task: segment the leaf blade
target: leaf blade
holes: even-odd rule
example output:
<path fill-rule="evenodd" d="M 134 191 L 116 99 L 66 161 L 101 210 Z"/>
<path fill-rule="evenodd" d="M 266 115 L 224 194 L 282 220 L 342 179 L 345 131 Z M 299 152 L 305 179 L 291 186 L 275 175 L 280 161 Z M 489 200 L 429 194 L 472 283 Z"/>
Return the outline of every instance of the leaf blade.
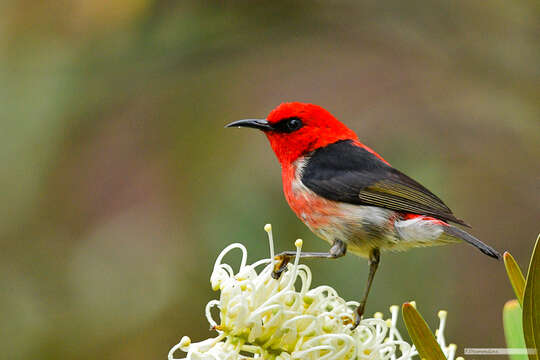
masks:
<path fill-rule="evenodd" d="M 405 324 L 409 334 L 419 354 L 421 359 L 438 360 L 447 360 L 429 327 L 423 318 L 411 303 L 404 303 L 402 307 L 402 311 Z"/>
<path fill-rule="evenodd" d="M 518 300 L 510 300 L 503 306 L 503 323 L 506 342 L 508 348 L 520 348 L 525 349 L 526 347 L 523 334 L 522 317 L 522 310 Z M 518 354 L 509 355 L 511 360 L 527 360 L 529 356 Z"/>
<path fill-rule="evenodd" d="M 529 354 L 529 360 L 538 360 L 540 341 L 540 247 L 539 243 L 540 239 L 540 234 L 536 242 L 531 259 L 526 280 L 523 302 L 523 327 L 524 337 L 527 348 L 536 350 L 536 354 Z"/>
<path fill-rule="evenodd" d="M 525 279 L 523 274 L 513 256 L 509 252 L 505 252 L 503 256 L 504 262 L 508 277 L 510 281 L 519 303 L 523 306 L 523 295 L 525 287 Z"/>

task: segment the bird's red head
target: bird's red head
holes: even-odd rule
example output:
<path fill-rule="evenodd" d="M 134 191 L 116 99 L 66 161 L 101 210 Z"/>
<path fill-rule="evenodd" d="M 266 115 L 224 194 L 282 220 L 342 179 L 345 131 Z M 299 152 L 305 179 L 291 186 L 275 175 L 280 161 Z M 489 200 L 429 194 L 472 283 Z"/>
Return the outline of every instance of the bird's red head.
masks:
<path fill-rule="evenodd" d="M 231 123 L 226 127 L 239 126 L 257 128 L 265 133 L 278 159 L 282 165 L 290 164 L 303 155 L 340 140 L 358 140 L 357 135 L 338 120 L 326 110 L 319 106 L 313 104 L 294 102 L 282 104 L 270 112 L 266 120 L 256 119 L 241 120 Z"/>

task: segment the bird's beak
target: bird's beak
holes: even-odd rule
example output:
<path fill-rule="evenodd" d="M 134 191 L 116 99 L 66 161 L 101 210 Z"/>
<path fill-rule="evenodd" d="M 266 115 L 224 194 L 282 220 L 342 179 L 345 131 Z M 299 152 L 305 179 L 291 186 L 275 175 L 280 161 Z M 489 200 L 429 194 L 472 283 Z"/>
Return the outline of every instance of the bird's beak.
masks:
<path fill-rule="evenodd" d="M 273 128 L 266 119 L 245 119 L 241 120 L 235 121 L 226 125 L 225 127 L 246 127 L 258 129 L 264 131 L 268 131 L 273 129 Z"/>

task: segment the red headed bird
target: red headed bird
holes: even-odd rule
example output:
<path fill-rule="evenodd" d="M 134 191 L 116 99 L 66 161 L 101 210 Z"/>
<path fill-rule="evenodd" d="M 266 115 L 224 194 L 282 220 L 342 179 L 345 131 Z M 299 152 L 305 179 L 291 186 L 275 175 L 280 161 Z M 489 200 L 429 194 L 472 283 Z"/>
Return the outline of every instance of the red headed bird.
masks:
<path fill-rule="evenodd" d="M 266 119 L 249 119 L 232 122 L 225 127 L 248 127 L 262 130 L 267 137 L 273 150 L 281 165 L 284 194 L 288 203 L 297 216 L 317 235 L 332 245 L 328 253 L 301 253 L 301 257 L 336 258 L 344 256 L 347 250 L 357 255 L 368 258 L 370 269 L 363 297 L 357 309 L 356 326 L 363 315 L 367 298 L 379 261 L 381 250 L 401 251 L 416 247 L 440 245 L 464 241 L 476 247 L 485 254 L 498 259 L 501 255 L 495 250 L 451 223 L 468 226 L 464 221 L 457 218 L 443 201 L 419 183 L 393 167 L 377 153 L 360 142 L 356 134 L 323 108 L 312 104 L 293 102 L 281 104 L 270 113 Z M 278 277 L 295 253 L 288 251 L 277 255 L 278 262 L 273 277 Z"/>

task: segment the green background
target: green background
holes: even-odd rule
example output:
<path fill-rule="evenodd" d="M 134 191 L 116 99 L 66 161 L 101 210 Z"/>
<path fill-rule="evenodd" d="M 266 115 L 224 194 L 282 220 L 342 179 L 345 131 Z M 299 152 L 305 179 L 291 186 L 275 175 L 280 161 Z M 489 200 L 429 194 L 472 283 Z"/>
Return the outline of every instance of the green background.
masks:
<path fill-rule="evenodd" d="M 524 269 L 538 231 L 540 208 L 540 86 L 539 3 L 535 1 L 205 1 L 99 0 L 52 1 L 10 0 L 0 3 L 0 324 L 0 346 L 6 359 L 164 359 L 170 347 L 186 334 L 196 341 L 212 336 L 203 314 L 205 303 L 218 295 L 210 290 L 209 277 L 217 253 L 232 241 L 247 245 L 250 263 L 268 254 L 264 223 L 273 223 L 277 250 L 292 249 L 295 238 L 303 237 L 305 251 L 321 251 L 328 248 L 293 215 L 282 195 L 279 167 L 263 135 L 251 130 L 223 129 L 225 123 L 244 118 L 263 117 L 282 101 L 306 101 L 322 105 L 357 132 L 361 140 L 383 155 L 390 163 L 426 185 L 473 226 L 473 234 L 499 250 L 510 250 Z M 504 347 L 501 307 L 513 294 L 501 264 L 462 244 L 438 248 L 416 249 L 404 254 L 384 254 L 367 307 L 367 314 L 413 299 L 433 329 L 438 308 L 449 310 L 447 339 L 463 347 Z M 367 273 L 366 260 L 349 256 L 336 262 L 311 261 L 315 284 L 331 284 L 347 299 L 359 299 Z"/>

